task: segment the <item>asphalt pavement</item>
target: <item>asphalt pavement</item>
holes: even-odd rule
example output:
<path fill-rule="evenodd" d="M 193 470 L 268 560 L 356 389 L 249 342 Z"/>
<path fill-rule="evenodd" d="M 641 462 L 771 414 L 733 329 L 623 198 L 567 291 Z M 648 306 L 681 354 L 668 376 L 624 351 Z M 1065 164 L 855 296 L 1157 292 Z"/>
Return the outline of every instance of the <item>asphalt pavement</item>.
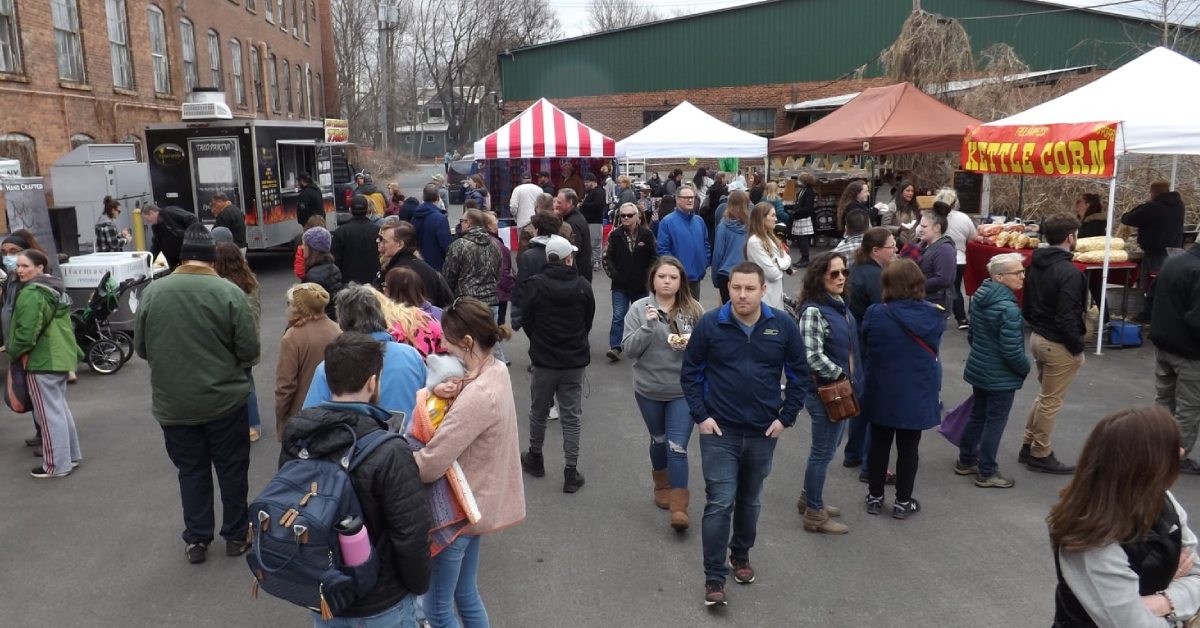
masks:
<path fill-rule="evenodd" d="M 682 535 L 668 528 L 668 514 L 652 505 L 646 430 L 634 404 L 629 361 L 610 364 L 604 356 L 611 313 L 608 279 L 596 272 L 597 311 L 590 336 L 593 360 L 587 371 L 580 464 L 588 484 L 575 495 L 561 493 L 561 429 L 551 422 L 546 444 L 547 477 L 526 479 L 527 521 L 483 540 L 480 586 L 493 626 L 634 626 L 1042 626 L 1051 623 L 1055 579 L 1044 519 L 1068 477 L 1035 474 L 1015 464 L 1023 423 L 1037 390 L 1032 380 L 1018 393 L 1000 453 L 1001 471 L 1017 481 L 1013 490 L 980 489 L 952 472 L 957 451 L 932 430 L 924 434 L 915 493 L 924 508 L 905 522 L 865 514 L 862 503 L 867 488 L 837 459 L 829 472 L 825 501 L 842 507 L 850 534 L 834 538 L 803 532 L 796 506 L 809 444 L 809 418 L 805 412 L 783 436 L 763 493 L 757 543 L 750 555 L 758 574 L 754 585 L 728 584 L 729 607 L 716 612 L 704 609 L 700 524 L 704 499 L 698 446 L 692 438 L 692 529 Z M 203 565 L 189 565 L 184 558 L 178 485 L 157 424 L 150 415 L 149 366 L 135 357 L 117 374 L 102 377 L 84 370 L 68 391 L 84 454 L 83 464 L 67 479 L 36 480 L 28 472 L 39 462 L 21 442 L 34 434 L 30 416 L 7 415 L 0 425 L 0 551 L 5 569 L 0 570 L 0 625 L 243 627 L 311 625 L 305 611 L 264 594 L 251 600 L 252 577 L 243 558 L 226 558 L 218 542 Z M 1053 436 L 1059 459 L 1074 461 L 1092 424 L 1115 409 L 1153 401 L 1153 349 L 1144 347 L 1090 355 L 1070 390 Z M 286 321 L 284 293 L 293 282 L 290 254 L 251 254 L 251 263 L 263 286 L 262 361 L 254 371 L 264 426 L 263 439 L 252 447 L 251 498 L 271 478 L 277 461 L 272 394 L 278 342 Z M 966 332 L 948 328 L 941 350 L 944 402 L 951 408 L 970 393 L 961 376 L 967 353 Z M 520 333 L 506 345 L 524 448 L 529 404 L 526 337 Z M 1181 477 L 1174 490 L 1184 507 L 1200 513 L 1200 477 Z M 433 166 L 399 179 L 405 192 L 417 195 Z M 717 305 L 716 290 L 706 278 L 701 299 L 707 308 Z M 799 275 L 786 280 L 789 293 L 799 289 Z"/>

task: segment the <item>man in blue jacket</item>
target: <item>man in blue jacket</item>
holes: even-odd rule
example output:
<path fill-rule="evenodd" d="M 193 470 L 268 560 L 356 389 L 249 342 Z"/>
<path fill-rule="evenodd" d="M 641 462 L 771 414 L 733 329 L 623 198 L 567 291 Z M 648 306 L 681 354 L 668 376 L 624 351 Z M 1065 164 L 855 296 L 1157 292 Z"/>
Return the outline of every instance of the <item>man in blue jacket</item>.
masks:
<path fill-rule="evenodd" d="M 692 297 L 698 300 L 700 293 L 700 284 L 705 275 L 710 255 L 707 228 L 703 219 L 695 214 L 694 209 L 697 203 L 697 192 L 691 183 L 685 183 L 679 189 L 676 197 L 677 205 L 676 210 L 661 220 L 657 234 L 658 240 L 657 252 L 660 256 L 671 255 L 680 260 L 685 268 Z"/>
<path fill-rule="evenodd" d="M 440 272 L 444 262 L 445 254 L 452 240 L 447 218 L 441 211 L 437 205 L 439 199 L 437 187 L 433 184 L 427 184 L 423 189 L 423 201 L 413 213 L 411 221 L 418 234 L 421 256 L 431 267 Z"/>
<path fill-rule="evenodd" d="M 770 471 L 775 445 L 784 428 L 793 425 L 807 392 L 808 376 L 799 327 L 789 315 L 762 303 L 766 288 L 763 270 L 752 262 L 742 262 L 731 269 L 729 285 L 730 302 L 704 315 L 692 333 L 684 357 L 680 381 L 693 419 L 698 424 L 706 497 L 702 527 L 706 606 L 725 606 L 725 579 L 731 568 L 738 584 L 751 584 L 756 576 L 747 556 L 755 540 L 762 485 Z M 781 374 L 786 374 L 787 384 L 782 400 L 778 384 Z"/>

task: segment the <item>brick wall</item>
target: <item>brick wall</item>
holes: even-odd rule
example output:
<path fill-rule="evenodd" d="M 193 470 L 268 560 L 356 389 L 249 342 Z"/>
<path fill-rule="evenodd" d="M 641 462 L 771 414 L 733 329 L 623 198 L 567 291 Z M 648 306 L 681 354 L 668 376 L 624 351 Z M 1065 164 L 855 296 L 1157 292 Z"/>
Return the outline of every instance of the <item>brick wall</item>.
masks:
<path fill-rule="evenodd" d="M 324 31 L 329 15 L 328 0 L 285 0 L 287 31 L 280 30 L 277 0 L 255 0 L 253 12 L 244 0 L 199 0 L 125 1 L 134 84 L 131 90 L 114 88 L 110 57 L 105 0 L 77 0 L 86 79 L 78 84 L 60 81 L 50 0 L 15 0 L 21 44 L 22 71 L 18 74 L 0 74 L 0 135 L 19 132 L 35 140 L 38 174 L 48 177 L 52 163 L 71 149 L 70 137 L 84 133 L 100 143 L 118 142 L 130 136 L 141 138 L 143 124 L 178 120 L 185 93 L 180 24 L 184 17 L 192 22 L 195 35 L 198 86 L 211 86 L 208 49 L 208 29 L 216 30 L 220 38 L 221 67 L 227 99 L 236 117 L 305 118 L 304 107 L 289 117 L 286 105 L 281 102 L 282 113 L 272 112 L 266 65 L 269 53 L 275 53 L 280 64 L 285 57 L 292 67 L 309 65 L 313 73 L 312 90 L 320 95 L 313 100 L 328 109 L 330 85 L 325 57 L 333 54 Z M 170 94 L 155 94 L 147 7 L 152 4 L 163 11 L 170 73 Z M 242 73 L 245 86 L 245 106 L 235 102 L 230 41 L 236 38 L 242 45 Z M 262 54 L 260 73 L 263 83 L 265 112 L 256 108 L 252 78 L 250 45 L 256 45 Z M 297 19 L 296 37 L 292 35 L 292 10 L 307 2 L 309 41 L 305 44 L 301 20 Z M 271 1 L 274 22 L 267 22 L 265 7 Z"/>
<path fill-rule="evenodd" d="M 785 104 L 839 95 L 892 83 L 888 79 L 878 78 L 857 81 L 776 84 L 753 86 L 620 94 L 597 97 L 583 97 L 556 99 L 552 102 L 565 112 L 581 114 L 581 121 L 618 141 L 644 128 L 643 113 L 649 111 L 669 111 L 685 99 L 723 122 L 732 123 L 734 109 L 775 108 L 775 136 L 791 132 L 794 117 L 784 111 Z M 502 118 L 509 119 L 531 105 L 532 101 L 504 102 Z"/>

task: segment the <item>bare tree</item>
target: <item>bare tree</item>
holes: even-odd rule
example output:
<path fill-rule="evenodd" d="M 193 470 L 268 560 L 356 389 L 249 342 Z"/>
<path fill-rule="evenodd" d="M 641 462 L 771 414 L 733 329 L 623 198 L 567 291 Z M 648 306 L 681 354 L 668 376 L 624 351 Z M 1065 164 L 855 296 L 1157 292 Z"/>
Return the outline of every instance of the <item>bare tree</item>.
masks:
<path fill-rule="evenodd" d="M 402 47 L 394 44 L 403 37 L 406 28 L 411 22 L 411 6 L 407 0 L 333 0 L 334 59 L 337 70 L 339 115 L 349 121 L 351 132 L 356 141 L 374 145 L 379 137 L 378 115 L 381 107 L 395 108 L 396 85 L 380 68 L 380 61 L 390 55 L 392 68 L 402 67 L 398 62 Z M 383 39 L 386 50 L 380 51 L 380 38 L 379 7 L 381 2 L 399 8 L 399 18 Z"/>
<path fill-rule="evenodd" d="M 1200 20 L 1200 0 L 1144 0 L 1144 11 L 1147 18 L 1155 23 L 1159 33 L 1159 45 L 1187 54 L 1200 48 L 1197 33 L 1197 24 Z"/>
<path fill-rule="evenodd" d="M 475 2 L 464 0 L 418 0 L 414 6 L 413 20 L 418 26 L 412 32 L 414 48 L 422 64 L 424 77 L 436 91 L 446 111 L 448 140 L 451 146 L 461 146 L 468 138 L 472 121 L 478 120 L 483 106 L 491 106 L 486 97 L 498 92 L 499 78 L 497 56 L 507 50 L 542 42 L 557 36 L 560 31 L 558 22 L 546 0 L 482 0 Z"/>
<path fill-rule="evenodd" d="M 652 8 L 644 5 L 638 0 L 589 0 L 587 9 L 588 13 L 588 24 L 592 32 L 598 32 L 618 29 L 659 20 L 663 17 Z"/>

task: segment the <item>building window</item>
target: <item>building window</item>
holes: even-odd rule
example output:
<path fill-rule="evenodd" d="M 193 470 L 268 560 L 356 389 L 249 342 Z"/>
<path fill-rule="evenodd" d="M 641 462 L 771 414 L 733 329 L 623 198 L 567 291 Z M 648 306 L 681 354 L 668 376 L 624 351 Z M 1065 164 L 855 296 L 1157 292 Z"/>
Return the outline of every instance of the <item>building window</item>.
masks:
<path fill-rule="evenodd" d="M 311 67 L 306 65 L 305 72 L 306 113 L 306 117 L 311 118 L 309 119 L 315 118 L 314 95 L 313 90 L 313 77 Z"/>
<path fill-rule="evenodd" d="M 278 23 L 281 29 L 286 32 L 287 28 L 285 10 L 285 4 L 286 0 L 277 0 L 277 11 Z"/>
<path fill-rule="evenodd" d="M 282 67 L 283 71 L 282 81 L 284 89 L 284 95 L 286 106 L 286 111 L 290 114 L 294 112 L 291 82 L 291 66 L 285 57 Z"/>
<path fill-rule="evenodd" d="M 405 143 L 410 144 L 414 143 L 413 142 L 413 134 L 409 133 L 411 134 L 405 134 L 404 139 L 405 139 Z"/>
<path fill-rule="evenodd" d="M 301 66 L 297 64 L 294 69 L 295 89 L 295 110 L 298 117 L 303 117 L 304 103 L 304 98 L 302 86 L 303 82 L 303 76 Z"/>
<path fill-rule="evenodd" d="M 19 133 L 0 134 L 0 158 L 16 159 L 20 162 L 22 176 L 32 176 L 38 173 L 37 167 L 36 146 L 33 138 L 27 135 Z"/>
<path fill-rule="evenodd" d="M 125 89 L 134 89 L 134 79 L 130 56 L 127 15 L 125 0 L 106 0 L 107 27 L 114 87 Z"/>
<path fill-rule="evenodd" d="M 185 83 L 185 92 L 191 93 L 198 83 L 198 76 L 194 28 L 192 22 L 185 18 L 180 21 L 180 32 Z"/>
<path fill-rule="evenodd" d="M 322 78 L 321 74 L 317 72 L 316 77 L 317 95 L 316 99 L 317 109 L 317 119 L 324 119 L 324 96 Z"/>
<path fill-rule="evenodd" d="M 70 138 L 70 145 L 72 150 L 81 146 L 91 144 L 95 142 L 94 137 L 84 133 L 75 133 Z"/>
<path fill-rule="evenodd" d="M 275 112 L 280 112 L 280 98 L 278 82 L 276 55 L 269 55 L 268 78 L 271 98 L 272 100 L 272 107 Z"/>
<path fill-rule="evenodd" d="M 248 11 L 253 12 L 257 12 L 257 0 L 245 0 L 245 6 Z"/>
<path fill-rule="evenodd" d="M 301 20 L 302 26 L 303 39 L 306 44 L 310 43 L 309 16 L 309 3 L 305 0 L 301 0 L 302 18 Z"/>
<path fill-rule="evenodd" d="M 19 38 L 19 31 L 17 25 L 14 0 L 0 0 L 0 72 L 19 74 L 21 70 L 21 64 Z M 307 24 L 305 32 L 307 40 Z"/>
<path fill-rule="evenodd" d="M 260 65 L 260 55 L 257 47 L 251 45 L 249 48 L 250 52 L 251 76 L 254 92 L 255 105 L 257 110 L 265 110 L 263 98 L 263 89 Z"/>
<path fill-rule="evenodd" d="M 291 30 L 293 38 L 299 38 L 299 31 L 298 20 L 299 14 L 297 8 L 297 4 L 296 0 L 292 0 L 291 25 Z"/>
<path fill-rule="evenodd" d="M 660 118 L 664 116 L 668 111 L 664 110 L 648 110 L 642 112 L 642 121 L 643 127 L 647 126 L 658 120 Z"/>
<path fill-rule="evenodd" d="M 170 90 L 170 70 L 166 39 L 164 14 L 161 9 L 156 6 L 150 5 L 147 10 L 149 27 L 149 40 L 153 65 L 154 83 L 155 92 L 159 94 L 168 94 Z"/>
<path fill-rule="evenodd" d="M 208 32 L 208 51 L 210 70 L 210 78 L 212 87 L 222 89 L 224 88 L 223 81 L 223 76 L 221 64 L 220 45 L 219 34 L 214 30 L 210 29 Z"/>
<path fill-rule="evenodd" d="M 440 105 L 435 107 L 429 107 L 428 111 L 427 116 L 428 121 L 442 120 L 444 115 L 444 110 Z"/>
<path fill-rule="evenodd" d="M 774 109 L 734 109 L 732 113 L 732 125 L 737 128 L 751 133 L 766 137 L 775 137 L 775 123 L 776 113 Z"/>
<path fill-rule="evenodd" d="M 432 134 L 426 134 L 425 137 L 425 142 L 428 143 L 433 143 L 436 137 Z"/>
<path fill-rule="evenodd" d="M 60 79 L 82 84 L 85 80 L 84 59 L 80 36 L 79 16 L 77 0 L 51 0 L 52 17 L 55 37 Z"/>
<path fill-rule="evenodd" d="M 240 43 L 237 39 L 230 40 L 231 70 L 233 81 L 235 103 L 244 107 L 247 104 L 245 90 L 242 57 L 242 47 Z"/>
<path fill-rule="evenodd" d="M 265 0 L 264 5 L 265 13 L 265 17 L 268 22 L 274 22 L 273 6 L 274 0 Z"/>
<path fill-rule="evenodd" d="M 121 138 L 120 142 L 133 145 L 135 149 L 135 156 L 138 162 L 144 161 L 142 146 L 142 141 L 140 137 L 134 134 L 127 134 Z"/>

